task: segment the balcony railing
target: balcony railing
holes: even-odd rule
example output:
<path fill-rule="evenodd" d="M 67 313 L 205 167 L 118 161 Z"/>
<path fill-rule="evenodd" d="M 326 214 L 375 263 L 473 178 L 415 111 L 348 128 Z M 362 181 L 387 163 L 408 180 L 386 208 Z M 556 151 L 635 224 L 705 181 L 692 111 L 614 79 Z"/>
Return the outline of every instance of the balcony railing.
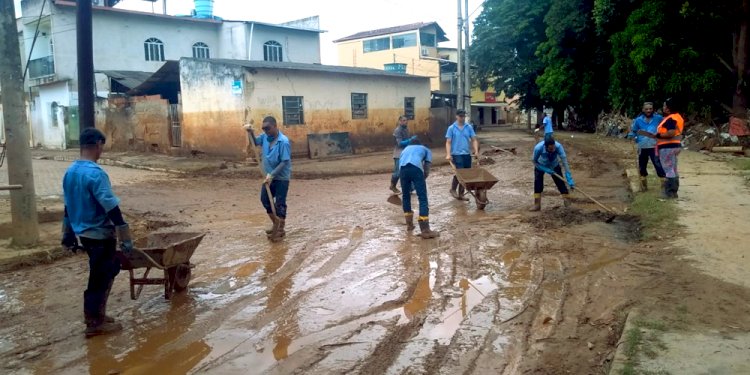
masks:
<path fill-rule="evenodd" d="M 34 59 L 29 62 L 29 78 L 38 78 L 53 75 L 55 74 L 54 57 L 52 56 L 47 56 L 40 58 Z"/>

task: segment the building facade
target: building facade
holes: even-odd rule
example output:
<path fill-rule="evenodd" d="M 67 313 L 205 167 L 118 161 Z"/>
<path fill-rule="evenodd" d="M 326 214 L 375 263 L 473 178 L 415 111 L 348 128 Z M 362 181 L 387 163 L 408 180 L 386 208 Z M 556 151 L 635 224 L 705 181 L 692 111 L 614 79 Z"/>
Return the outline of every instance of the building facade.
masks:
<path fill-rule="evenodd" d="M 290 138 L 294 155 L 316 157 L 309 141 L 313 135 L 336 134 L 350 143 L 353 152 L 360 153 L 393 147 L 392 133 L 399 115 L 405 114 L 411 118 L 409 125 L 414 134 L 428 134 L 430 123 L 430 80 L 426 77 L 396 74 L 373 69 L 330 66 L 314 64 L 281 63 L 273 64 L 261 61 L 235 60 L 204 60 L 183 58 L 179 64 L 180 95 L 182 102 L 182 148 L 186 151 L 195 151 L 234 157 L 246 157 L 248 140 L 242 125 L 250 122 L 259 133 L 262 120 L 265 116 L 275 116 L 282 132 Z"/>
<path fill-rule="evenodd" d="M 125 10 L 111 7 L 112 2 L 95 0 L 92 14 L 94 69 L 98 72 L 94 78 L 98 97 L 107 97 L 112 91 L 125 90 L 121 81 L 114 83 L 110 71 L 118 71 L 117 77 L 128 76 L 133 77 L 157 71 L 167 60 L 178 60 L 182 57 L 205 58 L 224 58 L 281 62 L 320 63 L 320 41 L 317 17 L 278 25 L 252 21 L 227 21 L 210 15 L 194 16 L 174 16 Z M 30 97 L 30 121 L 32 125 L 32 143 L 43 147 L 61 149 L 77 145 L 79 128 L 77 112 L 76 7 L 75 1 L 53 0 L 22 0 L 22 18 L 19 27 L 22 42 L 23 64 L 27 69 L 26 84 Z"/>
<path fill-rule="evenodd" d="M 408 74 L 429 77 L 432 91 L 444 91 L 450 89 L 450 81 L 441 81 L 441 72 L 452 63 L 439 58 L 438 47 L 439 42 L 448 41 L 442 28 L 436 22 L 420 23 L 360 32 L 334 41 L 337 45 L 339 57 L 339 65 L 353 67 L 364 67 L 383 70 L 390 69 Z"/>

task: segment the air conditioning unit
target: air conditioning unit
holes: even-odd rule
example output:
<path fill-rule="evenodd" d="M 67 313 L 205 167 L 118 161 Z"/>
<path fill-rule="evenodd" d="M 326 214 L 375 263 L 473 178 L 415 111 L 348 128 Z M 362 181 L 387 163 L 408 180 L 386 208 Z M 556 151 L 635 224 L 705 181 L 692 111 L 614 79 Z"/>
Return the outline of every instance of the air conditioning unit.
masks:
<path fill-rule="evenodd" d="M 429 56 L 429 49 L 426 47 L 422 47 L 421 50 L 421 56 Z"/>

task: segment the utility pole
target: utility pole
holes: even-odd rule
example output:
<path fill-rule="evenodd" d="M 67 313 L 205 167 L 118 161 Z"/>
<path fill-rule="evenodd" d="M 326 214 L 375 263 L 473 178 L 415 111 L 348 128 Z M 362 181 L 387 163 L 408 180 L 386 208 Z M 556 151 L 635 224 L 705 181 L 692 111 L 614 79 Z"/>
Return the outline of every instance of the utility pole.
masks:
<path fill-rule="evenodd" d="M 465 36 L 464 45 L 464 89 L 466 94 L 465 99 L 465 103 L 467 112 L 469 112 L 469 116 L 471 116 L 471 92 L 472 84 L 471 86 L 470 66 L 469 51 L 470 41 L 469 18 L 469 0 L 465 0 L 465 5 L 464 10 L 465 14 L 464 21 L 464 38 Z"/>
<path fill-rule="evenodd" d="M 457 69 L 457 109 L 464 109 L 464 99 L 463 76 L 463 71 L 462 67 L 463 63 L 462 58 L 462 30 L 463 24 L 462 17 L 461 0 L 457 0 L 457 15 L 458 13 L 457 22 Z"/>
<path fill-rule="evenodd" d="M 6 146 L 8 169 L 8 177 L 10 185 L 21 185 L 22 189 L 10 190 L 12 226 L 12 244 L 16 246 L 33 246 L 38 242 L 39 236 L 31 153 L 29 145 L 29 129 L 26 116 L 21 64 L 21 57 L 18 34 L 15 17 L 14 0 L 0 0 L 0 40 L 4 41 L 0 45 L 0 86 L 2 93 L 3 116 L 6 139 Z"/>
<path fill-rule="evenodd" d="M 80 127 L 80 131 L 89 128 L 95 128 L 94 107 L 94 77 L 93 54 L 92 29 L 92 0 L 77 0 L 77 7 L 76 28 L 77 48 L 78 90 L 78 96 Z"/>

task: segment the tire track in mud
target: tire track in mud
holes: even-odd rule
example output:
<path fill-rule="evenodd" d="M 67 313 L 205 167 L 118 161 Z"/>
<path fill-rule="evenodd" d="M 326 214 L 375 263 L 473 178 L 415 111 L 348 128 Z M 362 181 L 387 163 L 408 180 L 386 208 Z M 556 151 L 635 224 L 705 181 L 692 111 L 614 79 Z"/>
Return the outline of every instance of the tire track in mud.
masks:
<path fill-rule="evenodd" d="M 278 320 L 286 313 L 299 305 L 300 301 L 316 290 L 324 287 L 328 284 L 328 280 L 324 280 L 309 288 L 298 292 L 286 299 L 279 305 L 270 310 L 265 310 L 246 321 L 241 326 L 249 330 L 258 332 L 241 341 L 227 351 L 201 366 L 197 371 L 205 371 L 227 362 L 242 357 L 245 353 L 235 351 L 251 339 L 257 338 L 262 328 Z M 363 227 L 357 226 L 350 231 L 348 243 L 341 249 L 335 249 L 335 253 L 315 272 L 308 279 L 321 279 L 337 269 L 344 262 L 361 246 L 365 237 Z M 311 245 L 308 245 L 282 266 L 282 269 L 275 273 L 267 279 L 268 285 L 264 291 L 258 297 L 264 296 L 278 284 L 284 282 L 298 273 L 309 252 L 309 247 L 319 248 L 325 240 L 321 239 Z M 246 306 L 240 306 L 225 317 L 232 316 Z M 320 357 L 316 355 L 316 362 L 323 359 L 324 355 Z M 257 299 L 242 301 L 246 303 L 253 302 Z M 232 303 L 237 306 L 239 301 Z M 335 326 L 342 325 L 339 321 Z M 300 351 L 307 350 L 304 346 Z M 330 328 L 326 326 L 323 330 Z"/>

